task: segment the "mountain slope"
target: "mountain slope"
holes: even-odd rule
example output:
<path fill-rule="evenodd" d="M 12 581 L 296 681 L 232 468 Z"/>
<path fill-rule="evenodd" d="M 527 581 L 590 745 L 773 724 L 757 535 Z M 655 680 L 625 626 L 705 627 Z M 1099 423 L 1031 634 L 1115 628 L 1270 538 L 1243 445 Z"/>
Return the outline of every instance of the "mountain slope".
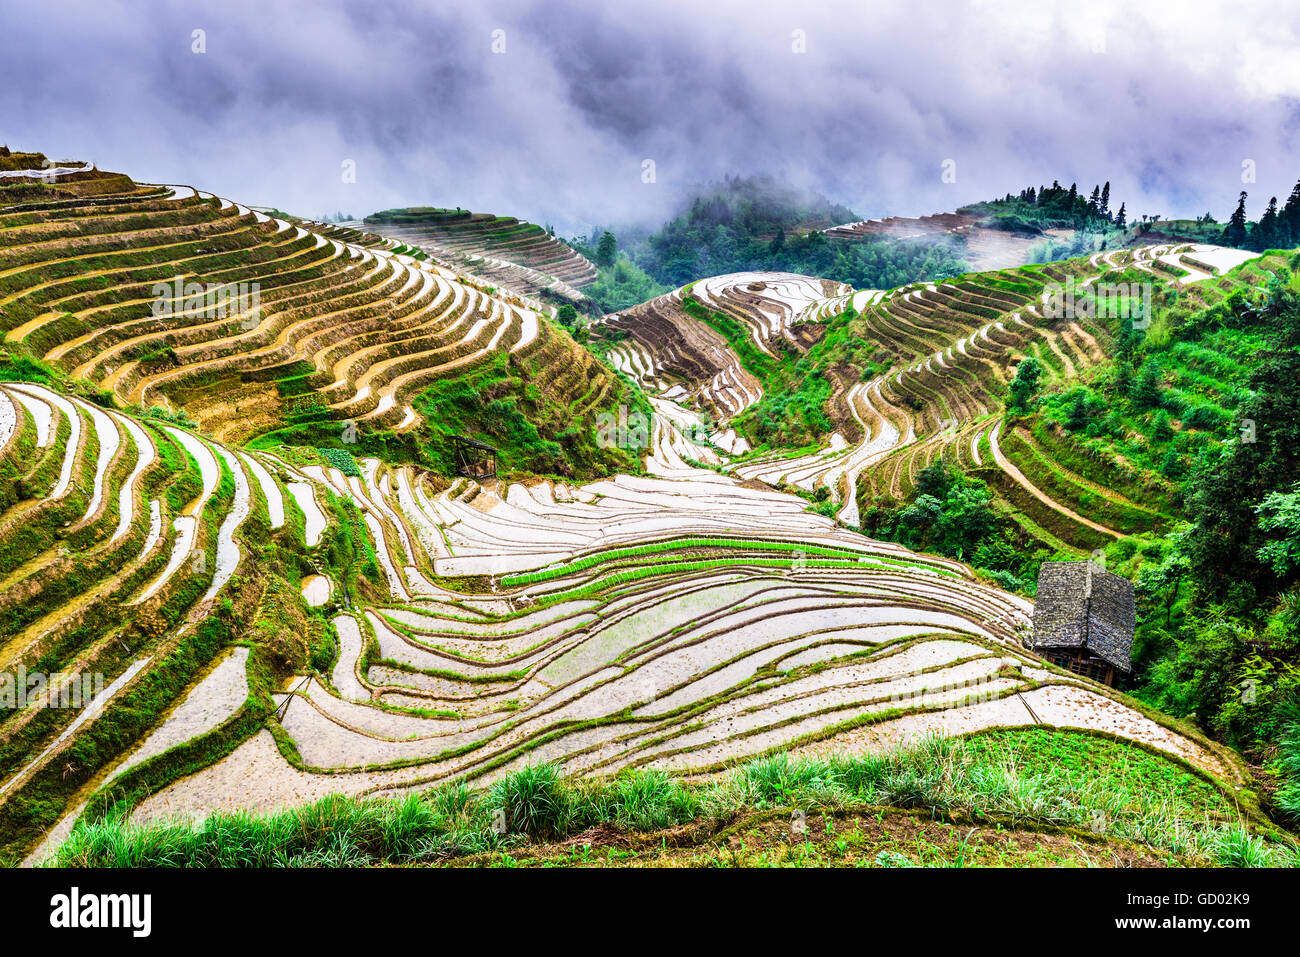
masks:
<path fill-rule="evenodd" d="M 432 463 L 447 455 L 446 432 L 461 431 L 492 441 L 509 441 L 496 419 L 522 417 L 532 436 L 507 465 L 527 469 L 529 453 L 540 459 L 535 469 L 562 474 L 599 474 L 610 467 L 633 468 L 636 463 L 594 444 L 597 413 L 630 401 L 624 386 L 550 321 L 551 308 L 515 295 L 499 294 L 480 277 L 439 264 L 403 245 L 351 229 L 280 218 L 186 187 L 139 186 L 119 175 L 73 174 L 50 186 L 39 182 L 0 186 L 0 320 L 6 352 L 40 360 L 104 390 L 125 406 L 182 414 L 215 437 L 237 442 L 268 433 L 314 444 L 338 444 L 342 434 L 364 445 L 393 431 L 407 456 Z M 474 375 L 493 356 L 506 359 L 486 404 L 456 407 L 457 421 L 424 421 L 417 398 L 432 386 Z"/>

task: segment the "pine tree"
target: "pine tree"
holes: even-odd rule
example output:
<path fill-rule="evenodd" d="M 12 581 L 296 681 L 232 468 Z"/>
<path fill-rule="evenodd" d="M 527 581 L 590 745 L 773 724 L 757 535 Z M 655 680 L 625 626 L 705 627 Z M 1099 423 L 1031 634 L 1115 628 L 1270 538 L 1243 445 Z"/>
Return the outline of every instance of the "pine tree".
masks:
<path fill-rule="evenodd" d="M 1245 205 L 1248 193 L 1241 191 L 1239 198 L 1239 203 L 1223 233 L 1223 241 L 1225 245 L 1242 248 L 1247 241 L 1246 216 Z"/>
<path fill-rule="evenodd" d="M 1253 250 L 1262 252 L 1277 246 L 1278 218 L 1278 205 L 1276 197 L 1272 197 L 1261 220 L 1251 230 L 1249 241 L 1250 246 Z"/>
<path fill-rule="evenodd" d="M 1300 245 L 1300 182 L 1297 182 L 1280 216 L 1279 226 L 1282 234 L 1280 238 L 1283 245 L 1289 248 Z"/>
<path fill-rule="evenodd" d="M 597 247 L 595 259 L 597 265 L 606 267 L 613 266 L 617 258 L 617 243 L 616 238 L 610 231 L 605 231 L 601 236 Z"/>
<path fill-rule="evenodd" d="M 1130 394 L 1136 404 L 1143 409 L 1158 407 L 1160 403 L 1161 387 L 1161 381 L 1159 371 L 1154 362 L 1147 361 L 1142 366 L 1133 383 Z"/>
<path fill-rule="evenodd" d="M 1102 214 L 1107 220 L 1111 219 L 1109 204 L 1110 200 L 1110 184 L 1108 180 L 1103 187 L 1100 196 L 1100 210 Z"/>
<path fill-rule="evenodd" d="M 1125 229 L 1127 224 L 1126 209 L 1125 204 L 1121 202 L 1121 206 L 1115 220 L 1117 228 Z"/>
<path fill-rule="evenodd" d="M 1088 202 L 1089 214 L 1095 216 L 1100 214 L 1100 187 L 1095 185 Z"/>

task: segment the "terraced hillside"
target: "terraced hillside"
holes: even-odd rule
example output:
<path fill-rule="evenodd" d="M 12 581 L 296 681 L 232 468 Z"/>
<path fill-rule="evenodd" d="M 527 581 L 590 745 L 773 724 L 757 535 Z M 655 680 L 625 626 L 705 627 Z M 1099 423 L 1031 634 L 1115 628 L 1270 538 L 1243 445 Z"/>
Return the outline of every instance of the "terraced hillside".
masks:
<path fill-rule="evenodd" d="M 769 369 L 805 352 L 816 340 L 822 328 L 806 320 L 823 318 L 829 305 L 836 305 L 852 291 L 844 284 L 785 273 L 734 273 L 701 280 L 624 312 L 608 315 L 592 325 L 592 331 L 607 344 L 606 359 L 646 389 L 662 392 L 675 400 L 688 401 L 721 421 L 736 416 L 761 398 Z M 749 443 L 737 445 L 732 434 L 724 433 L 719 444 L 729 452 L 745 451 Z"/>
<path fill-rule="evenodd" d="M 1076 380 L 1113 351 L 1110 318 L 1083 310 L 1069 318 L 1050 318 L 1046 305 L 1052 289 L 1074 283 L 1082 297 L 1092 283 L 1192 286 L 1250 260 L 1252 253 L 1184 243 L 1115 250 L 1068 262 L 975 274 L 939 284 L 919 283 L 886 292 L 829 290 L 818 300 L 815 281 L 805 280 L 803 299 L 777 307 L 763 299 L 777 290 L 756 293 L 736 277 L 721 277 L 678 290 L 594 327 L 612 341 L 607 358 L 646 388 L 710 412 L 717 422 L 723 452 L 743 452 L 759 441 L 750 428 L 767 413 L 761 382 L 781 349 L 807 357 L 803 375 L 772 403 L 785 403 L 796 389 L 810 392 L 828 412 L 819 447 L 800 453 L 780 445 L 755 451 L 725 466 L 740 478 L 789 487 L 836 504 L 835 517 L 856 526 L 867 503 L 908 501 L 920 471 L 940 457 L 977 473 L 995 488 L 1003 512 L 1016 518 L 1029 538 L 1067 553 L 1089 552 L 1127 533 L 1161 527 L 1171 518 L 1160 483 L 1124 481 L 1097 465 L 1084 477 L 1057 462 L 1044 466 L 1043 434 L 1034 439 L 1021 425 L 1004 432 L 1000 420 L 1008 386 L 1025 356 L 1041 364 L 1045 386 Z M 798 277 L 783 276 L 786 289 L 798 288 Z"/>
<path fill-rule="evenodd" d="M 777 484 L 833 491 L 876 479 L 867 467 L 922 449 L 943 417 L 961 434 L 995 411 L 1011 354 L 1060 355 L 1059 374 L 1083 367 L 1093 332 L 1036 321 L 1044 283 L 1107 266 L 1086 261 L 880 293 L 787 274 L 743 274 L 704 281 L 641 308 L 664 325 L 647 336 L 627 314 L 596 325 L 613 361 L 654 391 L 646 434 L 587 461 L 557 433 L 554 465 L 587 464 L 587 476 L 456 478 L 444 463 L 411 457 L 397 439 L 416 429 L 495 421 L 515 450 L 548 450 L 520 422 L 580 422 L 636 396 L 526 301 L 497 295 L 428 256 L 356 229 L 288 220 L 199 193 L 91 177 L 52 184 L 20 179 L 0 213 L 0 270 L 8 338 L 0 383 L 0 673 L 53 676 L 0 702 L 0 858 L 39 861 L 74 831 L 106 820 L 143 822 L 279 807 L 339 795 L 363 799 L 507 783 L 544 762 L 566 776 L 606 780 L 625 771 L 706 781 L 741 760 L 786 754 L 874 753 L 940 735 L 1040 724 L 1124 741 L 1257 813 L 1240 759 L 1190 728 L 1024 650 L 1032 603 L 986 582 L 962 562 L 867 538 Z M 733 421 L 769 409 L 773 386 L 823 382 L 839 443 L 780 463 L 772 447 L 749 452 Z M 258 314 L 197 315 L 183 302 L 154 313 L 151 284 L 182 269 L 197 282 L 260 277 Z M 328 409 L 321 421 L 359 424 L 364 440 L 318 448 L 274 397 Z M 1176 269 L 1165 250 L 1135 257 L 1150 270 Z M 791 482 L 788 462 L 824 468 Z M 862 379 L 864 357 L 889 369 Z"/>
<path fill-rule="evenodd" d="M 108 683 L 96 705 L 56 709 L 34 702 L 5 712 L 1 730 L 9 775 L 0 785 L 0 830 L 9 854 L 65 834 L 82 805 L 98 814 L 108 794 L 137 803 L 135 818 L 236 808 L 263 809 L 327 794 L 392 794 L 453 779 L 482 783 L 534 761 L 551 760 L 570 773 L 607 774 L 630 766 L 706 772 L 737 758 L 814 741 L 905 741 L 920 732 L 1037 723 L 1093 728 L 1141 741 L 1224 779 L 1238 774 L 1230 757 L 1090 683 L 1048 666 L 1019 645 L 1029 602 L 976 582 L 964 566 L 863 538 L 805 510 L 803 500 L 682 465 L 655 449 L 656 479 L 625 476 L 579 487 L 549 483 L 487 487 L 366 459 L 346 467 L 304 450 L 245 452 L 176 426 L 160 426 L 39 386 L 11 382 L 0 391 L 3 462 L 10 490 L 5 522 L 6 665 L 62 672 L 102 671 Z"/>
<path fill-rule="evenodd" d="M 931 408 L 927 437 L 874 463 L 859 487 L 859 500 L 906 501 L 913 493 L 919 472 L 940 458 L 988 483 L 1002 512 L 1018 525 L 1027 539 L 1055 551 L 1075 554 L 1105 548 L 1123 536 L 1166 529 L 1178 520 L 1170 481 L 1156 473 L 1126 465 L 1124 454 L 1085 450 L 1073 437 L 1037 418 L 1002 420 L 1000 399 L 971 409 L 956 407 L 953 380 L 944 375 L 948 385 L 939 391 L 946 404 Z M 1117 285 L 1146 281 L 1158 283 L 1160 302 L 1181 295 L 1184 303 L 1222 297 L 1226 291 L 1251 285 L 1251 279 L 1220 277 L 1255 257 L 1248 252 L 1183 244 L 1100 253 L 1069 267 L 1081 282 Z M 1093 366 L 1115 355 L 1114 316 L 1090 316 L 1067 320 L 1043 320 L 1044 304 L 1035 304 L 1013 315 L 1022 330 L 1026 319 L 1039 332 L 1013 346 L 1020 357 L 1033 356 L 1040 365 L 1044 390 L 1062 392 L 1090 380 Z M 914 366 L 898 377 L 898 386 L 923 370 Z M 1000 385 L 1003 391 L 1015 368 L 1007 364 Z M 950 351 L 934 360 L 952 360 Z M 969 369 L 969 361 L 954 364 Z"/>
<path fill-rule="evenodd" d="M 954 240 L 962 245 L 961 257 L 977 271 L 989 271 L 1012 268 L 1029 262 L 1032 250 L 1047 238 L 1063 240 L 1071 238 L 1075 230 L 1054 228 L 1045 230 L 1040 234 L 1015 232 L 987 227 L 978 216 L 959 212 L 937 214 L 918 217 L 893 217 L 863 220 L 843 224 L 824 230 L 825 235 L 833 241 L 857 243 L 880 239 L 901 239 Z"/>
<path fill-rule="evenodd" d="M 548 446 L 560 472 L 634 466 L 629 459 L 596 450 L 593 430 L 599 411 L 629 401 L 621 384 L 548 319 L 552 308 L 515 295 L 500 294 L 475 275 L 436 263 L 421 251 L 357 230 L 281 218 L 186 187 L 141 186 L 121 175 L 76 173 L 51 185 L 20 179 L 0 189 L 0 322 L 7 352 L 29 357 L 102 389 L 123 406 L 181 414 L 218 439 L 239 442 L 274 431 L 333 444 L 344 427 L 368 434 L 395 432 L 407 434 L 408 455 L 436 462 L 448 431 L 475 433 L 493 443 L 529 433 L 534 449 L 567 434 L 572 450 Z M 431 385 L 458 381 L 485 400 L 436 410 L 421 398 Z M 486 408 L 493 399 L 513 405 L 499 413 Z M 455 414 L 427 420 L 421 409 Z"/>
<path fill-rule="evenodd" d="M 458 263 L 505 288 L 529 295 L 551 293 L 577 302 L 585 299 L 580 290 L 597 279 L 596 265 L 537 225 L 506 217 L 468 211 L 417 207 L 384 211 L 365 218 L 365 228 L 422 249 L 441 259 Z"/>

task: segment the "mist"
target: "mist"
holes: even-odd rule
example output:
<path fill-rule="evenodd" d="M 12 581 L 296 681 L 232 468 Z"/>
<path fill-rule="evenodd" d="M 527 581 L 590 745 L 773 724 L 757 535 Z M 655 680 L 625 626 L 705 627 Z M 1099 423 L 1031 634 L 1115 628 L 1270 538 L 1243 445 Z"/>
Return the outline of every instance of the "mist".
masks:
<path fill-rule="evenodd" d="M 306 0 L 134 3 L 99 1 L 7 6 L 0 15 L 0 141 L 57 158 L 89 159 L 142 181 L 191 184 L 243 202 L 313 217 L 412 205 L 462 206 L 552 224 L 565 236 L 610 223 L 653 224 L 668 216 L 693 186 L 733 174 L 767 173 L 825 194 L 864 216 L 919 215 L 1047 183 L 1111 184 L 1112 207 L 1125 202 L 1131 215 L 1227 216 L 1243 188 L 1255 217 L 1273 194 L 1285 199 L 1299 176 L 1300 16 L 1289 2 L 1238 4 L 1093 2 L 1086 17 L 1049 3 L 769 2 L 549 2 L 400 3 L 393 0 L 309 4 Z"/>

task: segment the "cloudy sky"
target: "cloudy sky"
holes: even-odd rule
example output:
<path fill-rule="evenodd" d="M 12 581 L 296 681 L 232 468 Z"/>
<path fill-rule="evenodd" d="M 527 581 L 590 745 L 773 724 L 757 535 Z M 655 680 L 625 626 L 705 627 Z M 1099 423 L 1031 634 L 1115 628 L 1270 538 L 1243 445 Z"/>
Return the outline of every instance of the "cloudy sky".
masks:
<path fill-rule="evenodd" d="M 0 15 L 0 141 L 60 158 L 86 158 L 144 181 L 194 184 L 237 200 L 314 216 L 341 211 L 355 215 L 397 205 L 457 205 L 552 223 L 568 234 L 599 224 L 660 221 L 689 186 L 733 173 L 767 172 L 819 189 L 865 216 L 932 213 L 1054 179 L 1088 188 L 1106 178 L 1132 213 L 1227 216 L 1239 190 L 1249 190 L 1252 216 L 1273 193 L 1285 198 L 1300 175 L 1300 9 L 1293 1 L 1212 4 L 1195 2 L 937 2 L 933 0 L 703 0 L 316 0 L 66 0 L 52 5 L 5 1 Z M 646 159 L 654 162 L 654 183 L 643 182 Z M 355 164 L 355 183 L 342 181 L 348 160 Z"/>

